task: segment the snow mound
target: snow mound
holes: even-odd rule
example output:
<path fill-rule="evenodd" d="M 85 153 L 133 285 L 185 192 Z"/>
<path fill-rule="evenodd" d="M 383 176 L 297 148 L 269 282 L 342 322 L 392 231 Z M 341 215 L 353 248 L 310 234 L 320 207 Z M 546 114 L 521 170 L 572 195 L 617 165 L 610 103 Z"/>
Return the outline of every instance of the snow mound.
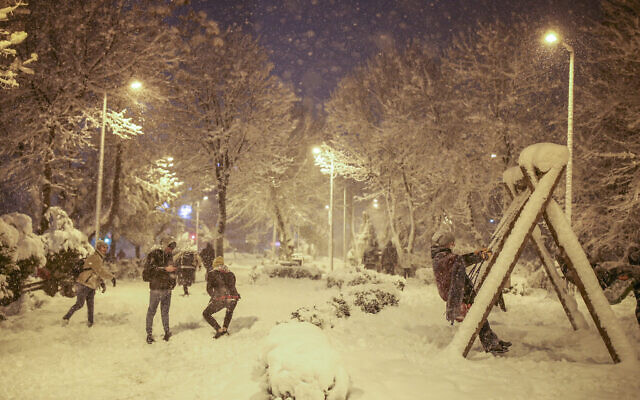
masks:
<path fill-rule="evenodd" d="M 550 143 L 537 143 L 527 147 L 521 152 L 518 160 L 518 164 L 524 167 L 529 171 L 534 171 L 534 167 L 544 173 L 545 173 L 555 167 L 560 168 L 567 164 L 569 155 L 567 146 Z"/>
<path fill-rule="evenodd" d="M 350 380 L 339 354 L 331 347 L 326 336 L 320 328 L 308 322 L 290 322 L 274 326 L 266 339 L 267 343 L 264 354 L 266 384 L 272 399 L 325 400 L 343 400 L 347 398 L 350 384 Z"/>

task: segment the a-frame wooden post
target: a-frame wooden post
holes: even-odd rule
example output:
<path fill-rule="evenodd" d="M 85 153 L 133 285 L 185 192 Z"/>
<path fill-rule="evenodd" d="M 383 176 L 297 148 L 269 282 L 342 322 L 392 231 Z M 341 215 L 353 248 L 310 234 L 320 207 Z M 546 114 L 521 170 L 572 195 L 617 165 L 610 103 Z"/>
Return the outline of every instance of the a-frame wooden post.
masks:
<path fill-rule="evenodd" d="M 536 225 L 531 234 L 532 243 L 538 255 L 554 289 L 569 320 L 571 325 L 574 330 L 583 329 L 587 329 L 588 325 L 582 314 L 577 308 L 577 304 L 574 297 L 569 294 L 566 286 L 556 269 L 554 262 L 545 245 L 542 236 L 539 226 Z M 512 200 L 516 198 L 518 192 L 522 193 L 524 190 L 517 189 L 522 186 L 521 182 L 526 188 L 528 179 L 524 178 L 523 173 L 520 167 L 513 167 L 503 173 L 503 181 Z"/>
<path fill-rule="evenodd" d="M 466 357 L 472 346 L 474 341 L 500 294 L 504 285 L 513 269 L 528 237 L 541 219 L 543 214 L 559 246 L 564 249 L 571 261 L 571 266 L 575 271 L 580 284 L 577 285 L 611 356 L 614 362 L 629 361 L 636 361 L 635 351 L 621 329 L 602 291 L 583 251 L 577 239 L 560 208 L 552 198 L 552 194 L 565 167 L 568 155 L 566 147 L 545 143 L 530 146 L 521 153 L 519 162 L 531 192 L 515 217 L 512 228 L 497 250 L 495 260 L 475 298 L 474 304 L 469 311 L 449 346 L 452 350 L 457 351 Z M 538 171 L 542 171 L 542 177 L 538 180 Z"/>

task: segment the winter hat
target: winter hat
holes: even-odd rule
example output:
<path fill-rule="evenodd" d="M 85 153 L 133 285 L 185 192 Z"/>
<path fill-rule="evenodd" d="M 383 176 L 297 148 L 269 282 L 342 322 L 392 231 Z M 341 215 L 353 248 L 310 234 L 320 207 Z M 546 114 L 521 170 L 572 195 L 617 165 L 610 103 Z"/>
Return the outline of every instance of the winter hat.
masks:
<path fill-rule="evenodd" d="M 169 247 L 173 249 L 176 247 L 176 243 L 174 239 L 173 241 L 173 238 L 169 236 L 168 236 L 161 239 L 160 243 L 163 248 Z"/>
<path fill-rule="evenodd" d="M 432 245 L 446 246 L 447 245 L 452 242 L 455 242 L 455 236 L 453 232 L 447 231 L 439 231 L 434 234 L 432 238 Z"/>
<path fill-rule="evenodd" d="M 222 256 L 219 256 L 215 258 L 213 262 L 213 267 L 215 267 L 219 266 L 224 265 L 224 260 Z"/>

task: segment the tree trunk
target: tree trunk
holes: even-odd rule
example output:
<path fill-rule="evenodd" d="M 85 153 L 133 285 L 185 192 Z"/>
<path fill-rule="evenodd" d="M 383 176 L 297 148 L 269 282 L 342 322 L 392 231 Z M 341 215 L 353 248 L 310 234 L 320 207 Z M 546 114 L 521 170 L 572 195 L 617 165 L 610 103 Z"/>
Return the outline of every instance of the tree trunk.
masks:
<path fill-rule="evenodd" d="M 43 173 L 44 177 L 44 181 L 42 189 L 42 205 L 40 225 L 38 232 L 38 234 L 43 234 L 49 227 L 49 220 L 45 216 L 46 213 L 51 206 L 52 188 L 52 176 L 53 174 L 51 164 L 51 157 L 48 153 L 44 165 Z M 54 127 L 50 127 L 48 138 L 48 149 L 49 151 L 54 140 L 55 132 Z"/>
<path fill-rule="evenodd" d="M 224 256 L 224 236 L 226 228 L 226 220 L 227 216 L 226 207 L 226 196 L 228 179 L 222 171 L 217 180 L 218 215 L 217 228 L 217 236 L 215 240 L 215 252 L 216 256 Z"/>
<path fill-rule="evenodd" d="M 135 255 L 137 259 L 139 259 L 141 255 L 141 249 L 140 245 L 136 245 L 135 248 Z"/>
<path fill-rule="evenodd" d="M 280 234 L 281 244 L 281 254 L 283 254 L 286 260 L 290 260 L 292 256 L 293 250 L 291 246 L 290 239 L 284 218 L 280 209 L 276 193 L 275 187 L 271 186 L 271 195 L 277 227 Z"/>
<path fill-rule="evenodd" d="M 112 235 L 112 243 L 110 247 L 109 256 L 115 257 L 116 251 L 116 234 L 115 230 L 116 228 L 115 223 L 116 219 L 119 214 L 121 185 L 122 165 L 122 157 L 123 149 L 122 143 L 118 143 L 117 145 L 112 192 L 112 200 L 109 214 L 104 227 L 101 227 L 100 231 L 105 233 L 111 231 Z"/>

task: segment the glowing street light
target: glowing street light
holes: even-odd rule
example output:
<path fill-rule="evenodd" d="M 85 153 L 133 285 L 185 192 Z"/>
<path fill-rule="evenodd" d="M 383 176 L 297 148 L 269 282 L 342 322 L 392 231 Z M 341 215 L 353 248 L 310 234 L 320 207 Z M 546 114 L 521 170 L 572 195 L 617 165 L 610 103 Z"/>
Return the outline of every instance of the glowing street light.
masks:
<path fill-rule="evenodd" d="M 333 272 L 333 205 L 334 173 L 334 163 L 333 156 L 328 152 L 323 152 L 320 147 L 315 147 L 311 150 L 315 156 L 316 164 L 323 165 L 325 160 L 323 156 L 326 155 L 330 160 L 330 167 L 329 171 L 330 175 L 330 199 L 328 208 L 329 212 L 329 250 L 330 268 Z"/>
<path fill-rule="evenodd" d="M 99 161 L 98 176 L 96 200 L 96 209 L 95 232 L 95 243 L 100 237 L 100 222 L 101 204 L 104 161 L 104 148 L 106 124 L 107 102 L 107 93 L 105 89 L 103 97 L 102 123 L 99 153 Z M 142 85 L 139 81 L 135 81 L 130 84 L 130 88 L 134 90 L 141 89 Z"/>
<path fill-rule="evenodd" d="M 545 37 L 545 41 L 548 43 L 553 44 L 560 42 L 564 48 L 568 51 L 570 56 L 569 75 L 568 111 L 567 136 L 567 145 L 569 154 L 566 173 L 565 213 L 568 221 L 571 223 L 572 190 L 572 181 L 573 137 L 573 92 L 574 70 L 574 49 L 564 41 L 560 41 L 558 35 L 554 32 L 548 32 Z"/>

